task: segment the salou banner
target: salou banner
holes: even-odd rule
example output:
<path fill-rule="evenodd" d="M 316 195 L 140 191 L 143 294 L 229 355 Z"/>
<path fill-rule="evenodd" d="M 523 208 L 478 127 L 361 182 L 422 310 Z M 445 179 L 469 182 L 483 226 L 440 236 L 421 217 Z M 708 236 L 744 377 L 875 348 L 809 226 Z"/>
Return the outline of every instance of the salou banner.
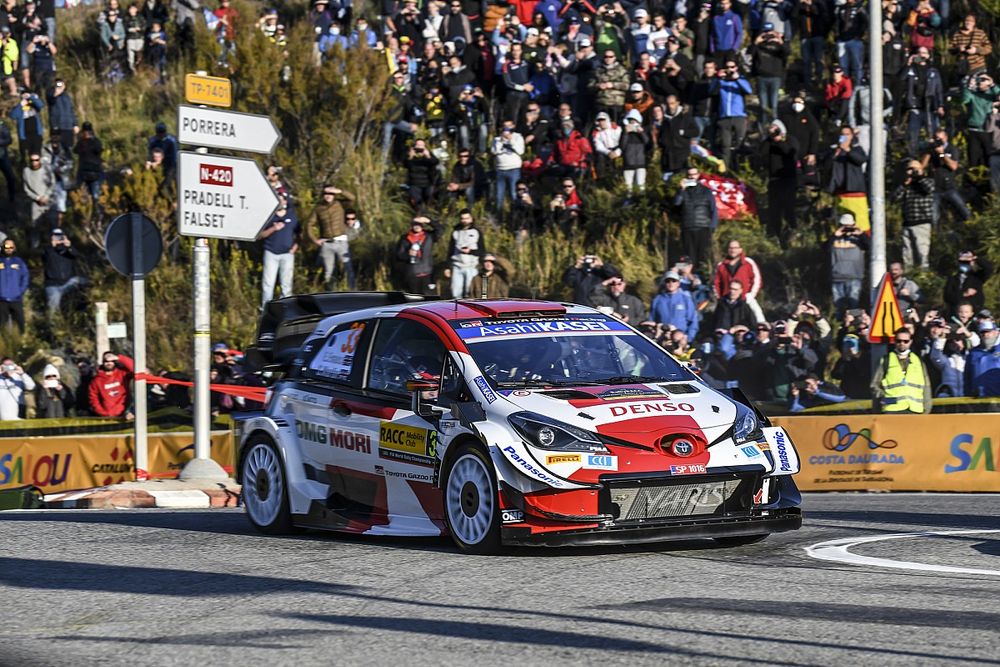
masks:
<path fill-rule="evenodd" d="M 718 216 L 720 220 L 734 219 L 746 216 L 756 216 L 758 212 L 755 191 L 739 179 L 717 175 L 702 173 L 698 181 L 713 191 L 718 211 Z"/>

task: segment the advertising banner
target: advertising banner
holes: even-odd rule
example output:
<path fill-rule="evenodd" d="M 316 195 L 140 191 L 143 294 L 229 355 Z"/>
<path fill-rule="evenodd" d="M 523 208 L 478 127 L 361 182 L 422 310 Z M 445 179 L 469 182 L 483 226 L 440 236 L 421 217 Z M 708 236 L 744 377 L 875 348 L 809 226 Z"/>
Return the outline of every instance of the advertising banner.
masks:
<path fill-rule="evenodd" d="M 797 416 L 772 418 L 773 423 L 784 427 L 792 437 L 801 461 L 801 472 L 794 478 L 802 491 L 853 491 L 876 490 L 905 491 L 1000 492 L 1000 475 L 997 471 L 997 461 L 1000 456 L 1000 417 L 990 414 Z"/>
<path fill-rule="evenodd" d="M 0 438 L 0 489 L 25 485 L 34 485 L 49 493 L 102 486 L 134 480 L 133 439 L 132 434 L 88 434 L 69 436 L 20 437 Z M 148 435 L 151 478 L 175 478 L 183 466 L 194 457 L 193 433 L 162 433 Z M 234 460 L 233 439 L 230 431 L 213 431 L 211 435 L 211 457 L 228 471 L 233 471 Z"/>

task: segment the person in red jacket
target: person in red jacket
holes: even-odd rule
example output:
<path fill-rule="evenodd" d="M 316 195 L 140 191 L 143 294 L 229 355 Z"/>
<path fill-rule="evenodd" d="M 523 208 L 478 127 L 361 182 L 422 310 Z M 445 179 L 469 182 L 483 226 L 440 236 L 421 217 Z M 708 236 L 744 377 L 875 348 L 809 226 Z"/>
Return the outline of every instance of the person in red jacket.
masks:
<path fill-rule="evenodd" d="M 838 65 L 833 67 L 831 81 L 825 85 L 824 101 L 829 113 L 829 117 L 838 126 L 846 123 L 849 105 L 853 90 L 852 80 L 844 74 L 843 69 Z"/>
<path fill-rule="evenodd" d="M 555 149 L 555 158 L 558 165 L 558 173 L 563 176 L 567 176 L 576 180 L 581 178 L 588 172 L 589 158 L 593 151 L 591 144 L 575 127 L 572 119 L 565 119 L 562 124 L 562 133 L 556 142 Z"/>
<path fill-rule="evenodd" d="M 758 322 L 766 321 L 762 310 L 757 300 L 757 295 L 762 287 L 762 276 L 757 263 L 746 255 L 739 241 L 734 239 L 728 243 L 726 258 L 716 266 L 713 284 L 717 300 L 729 294 L 729 286 L 734 280 L 738 280 L 744 287 L 744 293 L 746 301 Z"/>
<path fill-rule="evenodd" d="M 97 416 L 116 417 L 124 416 L 130 420 L 133 416 L 129 408 L 130 403 L 129 384 L 132 380 L 134 368 L 133 360 L 129 357 L 108 351 L 103 354 L 101 366 L 92 380 L 88 389 L 90 408 Z"/>

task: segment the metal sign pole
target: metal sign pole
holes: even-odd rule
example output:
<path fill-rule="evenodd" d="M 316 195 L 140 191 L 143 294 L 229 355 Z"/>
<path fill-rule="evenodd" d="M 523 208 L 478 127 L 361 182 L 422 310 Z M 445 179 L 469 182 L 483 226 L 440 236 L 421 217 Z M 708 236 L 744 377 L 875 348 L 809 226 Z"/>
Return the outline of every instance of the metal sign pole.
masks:
<path fill-rule="evenodd" d="M 877 287 L 876 279 L 886 272 L 885 182 L 885 134 L 883 113 L 884 89 L 882 51 L 882 8 L 880 2 L 871 2 L 868 6 L 870 22 L 869 27 L 869 63 L 870 113 L 870 159 L 867 172 L 870 180 L 871 240 L 870 266 L 871 286 L 872 291 Z"/>
<path fill-rule="evenodd" d="M 132 303 L 134 366 L 135 373 L 143 373 L 147 370 L 146 349 L 145 307 L 144 280 L 141 268 L 143 264 L 142 231 L 143 215 L 134 212 L 130 217 L 130 226 L 132 246 L 133 277 L 132 282 Z M 148 480 L 147 396 L 145 379 L 136 379 L 134 394 L 135 419 L 134 424 L 134 460 L 137 480 Z"/>

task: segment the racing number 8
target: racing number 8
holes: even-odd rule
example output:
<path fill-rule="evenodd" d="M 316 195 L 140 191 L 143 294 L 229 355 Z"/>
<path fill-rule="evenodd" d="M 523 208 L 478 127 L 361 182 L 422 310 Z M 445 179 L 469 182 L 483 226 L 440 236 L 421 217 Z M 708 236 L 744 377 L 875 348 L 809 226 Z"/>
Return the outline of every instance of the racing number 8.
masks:
<path fill-rule="evenodd" d="M 341 346 L 341 352 L 345 354 L 350 354 L 354 352 L 357 346 L 358 341 L 365 326 L 365 322 L 357 322 L 351 325 L 351 331 L 347 339 Z"/>

